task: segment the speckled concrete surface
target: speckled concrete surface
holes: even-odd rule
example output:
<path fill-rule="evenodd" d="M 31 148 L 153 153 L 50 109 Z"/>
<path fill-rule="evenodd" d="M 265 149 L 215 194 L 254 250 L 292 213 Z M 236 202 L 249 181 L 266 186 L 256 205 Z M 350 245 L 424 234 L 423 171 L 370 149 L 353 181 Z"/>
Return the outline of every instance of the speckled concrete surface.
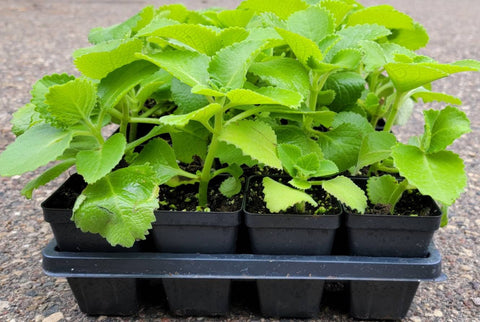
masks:
<path fill-rule="evenodd" d="M 71 61 L 71 54 L 74 49 L 88 45 L 86 36 L 90 28 L 121 22 L 147 4 L 158 5 L 174 1 L 112 0 L 0 0 L 0 152 L 13 138 L 10 132 L 9 120 L 13 112 L 28 101 L 31 85 L 44 74 L 74 71 Z M 40 202 L 54 190 L 65 177 L 59 179 L 36 192 L 33 200 L 27 201 L 19 193 L 20 188 L 39 172 L 18 177 L 0 179 L 0 321 L 121 321 L 171 319 L 167 314 L 153 310 L 143 311 L 131 318 L 88 317 L 80 312 L 65 280 L 46 277 L 41 270 L 41 250 L 52 237 L 49 226 L 41 219 Z M 480 194 L 480 168 L 478 161 L 480 146 L 480 73 L 454 76 L 435 83 L 435 88 L 460 97 L 464 103 L 463 109 L 471 119 L 473 132 L 455 143 L 454 148 L 465 159 L 470 181 L 466 192 L 451 209 L 450 225 L 436 233 L 435 239 L 443 255 L 443 269 L 450 279 L 443 283 L 422 283 L 405 321 L 480 321 L 480 222 L 478 201 Z M 363 0 L 365 4 L 389 3 L 413 16 L 426 27 L 431 37 L 430 44 L 423 52 L 442 62 L 468 58 L 480 59 L 480 2 L 471 0 Z M 183 1 L 191 8 L 214 6 L 234 7 L 239 1 L 193 1 Z M 421 109 L 433 106 L 418 106 L 414 116 L 414 125 L 409 133 L 402 134 L 402 139 L 423 129 Z M 323 310 L 319 320 L 349 321 L 348 315 Z M 228 318 L 232 320 L 260 320 L 259 316 L 240 311 Z"/>

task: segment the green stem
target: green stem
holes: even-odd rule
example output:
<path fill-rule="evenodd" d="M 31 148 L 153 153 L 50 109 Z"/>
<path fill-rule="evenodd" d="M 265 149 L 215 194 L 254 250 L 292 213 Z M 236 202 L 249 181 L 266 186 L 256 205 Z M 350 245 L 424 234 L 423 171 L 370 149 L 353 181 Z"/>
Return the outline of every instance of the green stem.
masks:
<path fill-rule="evenodd" d="M 120 124 L 120 130 L 119 128 L 120 133 L 124 134 L 125 137 L 127 137 L 127 128 L 130 116 L 129 113 L 128 105 L 126 99 L 124 98 L 121 103 L 122 116 Z"/>
<path fill-rule="evenodd" d="M 399 109 L 402 104 L 404 99 L 405 99 L 406 93 L 404 92 L 399 92 L 399 90 L 396 94 L 395 100 L 390 109 L 386 123 L 384 129 L 384 131 L 389 132 L 391 129 L 393 125 L 395 120 L 396 120 Z"/>
<path fill-rule="evenodd" d="M 391 207 L 390 212 L 392 214 L 394 214 L 395 207 L 402 195 L 409 185 L 408 180 L 406 179 L 404 179 L 396 188 L 393 192 L 389 199 Z"/>
<path fill-rule="evenodd" d="M 158 125 L 162 124 L 160 120 L 155 118 L 141 117 L 133 117 L 129 119 L 130 123 L 138 123 L 153 124 Z"/>
<path fill-rule="evenodd" d="M 85 119 L 85 123 L 90 130 L 91 135 L 94 136 L 97 140 L 99 144 L 103 145 L 103 144 L 105 141 L 103 137 L 101 131 L 101 127 L 100 129 L 95 125 L 94 125 L 90 119 Z"/>

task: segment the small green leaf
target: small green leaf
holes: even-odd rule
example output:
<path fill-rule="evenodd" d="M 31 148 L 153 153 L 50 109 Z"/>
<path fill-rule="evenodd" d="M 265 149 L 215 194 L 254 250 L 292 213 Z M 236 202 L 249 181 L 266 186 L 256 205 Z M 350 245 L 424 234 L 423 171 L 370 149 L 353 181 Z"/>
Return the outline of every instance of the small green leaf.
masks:
<path fill-rule="evenodd" d="M 75 159 L 68 159 L 57 164 L 47 170 L 34 179 L 27 183 L 23 189 L 21 190 L 21 194 L 27 198 L 31 200 L 33 191 L 39 187 L 44 185 L 53 180 L 59 176 L 68 169 L 75 164 Z"/>
<path fill-rule="evenodd" d="M 254 90 L 246 89 L 235 89 L 227 93 L 227 97 L 230 101 L 227 106 L 231 107 L 245 105 L 265 104 L 280 105 L 286 106 L 292 108 L 298 108 L 303 98 L 299 93 L 290 90 L 274 87 L 261 87 Z"/>
<path fill-rule="evenodd" d="M 279 5 L 278 1 L 272 0 L 245 0 L 239 5 L 238 9 L 249 9 L 255 12 L 261 13 L 264 12 L 270 12 L 275 14 L 282 19 L 286 19 L 293 13 L 297 11 L 306 9 L 307 5 L 304 1 L 300 0 L 285 0 Z"/>
<path fill-rule="evenodd" d="M 218 88 L 233 89 L 242 88 L 246 79 L 246 74 L 250 66 L 253 62 L 255 58 L 262 50 L 265 43 L 258 41 L 242 41 L 222 49 L 212 58 L 208 70 L 212 80 Z"/>
<path fill-rule="evenodd" d="M 28 102 L 27 104 L 20 108 L 15 112 L 13 113 L 11 121 L 12 127 L 12 132 L 17 136 L 22 134 L 34 125 L 39 124 L 43 122 L 39 113 L 35 110 L 36 106 Z"/>
<path fill-rule="evenodd" d="M 387 158 L 391 155 L 391 148 L 396 144 L 396 139 L 394 135 L 390 133 L 381 131 L 375 131 L 368 134 L 363 138 L 360 149 L 356 167 L 355 168 L 354 173 L 358 173 L 359 170 L 364 167 L 375 163 L 383 160 Z"/>
<path fill-rule="evenodd" d="M 222 24 L 227 27 L 246 27 L 249 22 L 253 16 L 254 11 L 250 10 L 235 9 L 233 10 L 224 10 L 218 13 L 217 17 Z"/>
<path fill-rule="evenodd" d="M 131 247 L 137 239 L 143 239 L 151 228 L 151 224 L 155 219 L 154 211 L 158 206 L 158 197 L 159 189 L 153 170 L 147 165 L 142 166 L 133 166 L 114 171 L 95 183 L 88 186 L 77 199 L 74 206 L 72 218 L 80 229 L 85 232 L 98 233 L 114 246 L 118 244 L 127 247 Z"/>
<path fill-rule="evenodd" d="M 263 180 L 265 200 L 267 208 L 273 213 L 277 213 L 281 211 L 286 210 L 291 207 L 299 203 L 307 202 L 316 207 L 318 204 L 314 201 L 312 197 L 306 193 L 287 186 L 277 182 L 270 178 L 266 177 Z"/>
<path fill-rule="evenodd" d="M 186 126 L 190 121 L 198 121 L 206 125 L 212 116 L 213 117 L 218 111 L 222 110 L 222 106 L 217 103 L 213 103 L 194 111 L 187 114 L 177 115 L 167 115 L 160 118 L 160 122 L 163 124 L 182 128 Z"/>
<path fill-rule="evenodd" d="M 370 201 L 374 204 L 379 204 L 388 205 L 392 206 L 392 210 L 397 203 L 400 199 L 404 191 L 406 186 L 404 184 L 400 184 L 393 176 L 389 175 L 385 175 L 378 177 L 369 177 L 367 184 L 367 192 Z"/>
<path fill-rule="evenodd" d="M 298 171 L 297 177 L 298 176 L 302 178 L 309 178 L 314 176 L 319 172 L 320 168 L 320 160 L 317 154 L 316 154 L 312 152 L 312 153 L 307 154 L 300 157 L 296 160 L 296 162 L 294 166 Z"/>
<path fill-rule="evenodd" d="M 177 114 L 186 114 L 201 108 L 208 105 L 208 101 L 205 96 L 192 93 L 192 88 L 186 84 L 181 82 L 175 78 L 171 81 L 171 93 L 174 103 L 178 106 L 175 112 Z"/>
<path fill-rule="evenodd" d="M 312 184 L 306 180 L 298 178 L 294 178 L 288 182 L 291 185 L 295 188 L 296 188 L 303 191 L 311 188 L 312 186 Z"/>
<path fill-rule="evenodd" d="M 222 48 L 232 45 L 232 44 L 246 40 L 249 35 L 249 32 L 243 28 L 237 27 L 230 27 L 232 28 L 227 28 L 222 30 L 218 35 L 216 40 L 219 44 L 219 49 Z"/>
<path fill-rule="evenodd" d="M 424 47 L 428 44 L 429 38 L 428 34 L 424 27 L 420 24 L 414 21 L 413 26 L 413 30 L 407 29 L 403 29 L 395 30 L 388 38 L 388 40 L 394 43 L 398 44 L 407 48 L 411 50 L 417 50 Z"/>
<path fill-rule="evenodd" d="M 362 24 L 376 24 L 384 26 L 390 29 L 401 29 L 414 30 L 413 19 L 409 16 L 403 13 L 396 10 L 393 6 L 387 5 L 379 5 L 360 9 L 350 14 L 347 21 L 347 26 L 352 26 Z"/>
<path fill-rule="evenodd" d="M 349 207 L 356 210 L 363 214 L 367 206 L 367 198 L 363 190 L 359 187 L 350 179 L 346 177 L 342 176 L 338 176 L 330 180 L 323 181 L 322 186 L 325 191 L 332 195 L 340 201 Z"/>
<path fill-rule="evenodd" d="M 418 99 L 422 99 L 424 103 L 429 103 L 434 101 L 447 103 L 457 105 L 461 105 L 462 101 L 457 97 L 449 95 L 444 93 L 434 92 L 429 91 L 425 89 L 420 90 L 422 91 L 415 91 L 415 92 L 412 96 L 413 98 Z"/>
<path fill-rule="evenodd" d="M 297 164 L 297 160 L 302 156 L 302 152 L 298 146 L 290 144 L 283 143 L 278 145 L 278 156 L 282 163 L 283 167 L 287 172 L 290 176 L 295 177 L 297 176 L 297 168 L 294 166 Z"/>
<path fill-rule="evenodd" d="M 46 124 L 40 124 L 31 128 L 21 135 L 0 154 L 0 175 L 7 176 L 19 175 L 45 165 L 61 156 L 68 147 L 73 137 L 72 132 L 59 129 Z"/>
<path fill-rule="evenodd" d="M 470 122 L 465 113 L 454 107 L 449 106 L 439 111 L 433 110 L 424 111 L 425 123 L 425 133 L 422 139 L 424 149 L 430 153 L 437 152 L 443 150 L 464 134 L 471 132 L 470 126 Z"/>
<path fill-rule="evenodd" d="M 192 163 L 194 155 L 203 159 L 206 157 L 207 151 L 207 147 L 209 142 L 210 132 L 203 126 L 199 123 L 193 121 L 183 128 L 182 131 L 170 133 L 172 141 L 172 146 L 179 161 L 186 163 Z"/>
<path fill-rule="evenodd" d="M 324 8 L 328 10 L 334 17 L 336 26 L 339 26 L 343 21 L 348 12 L 353 8 L 353 5 L 349 3 L 343 1 L 331 0 L 322 0 L 324 1 L 320 1 L 319 5 Z"/>
<path fill-rule="evenodd" d="M 64 74 L 53 74 L 51 75 L 47 75 L 42 78 L 36 82 L 33 86 L 31 93 L 32 97 L 31 103 L 35 105 L 35 110 L 42 115 L 43 118 L 50 122 L 53 121 L 49 115 L 48 106 L 45 102 L 45 96 L 48 92 L 50 87 L 56 85 L 61 85 L 66 83 L 75 79 L 75 77 L 70 75 Z"/>
<path fill-rule="evenodd" d="M 432 198 L 441 202 L 447 205 L 451 205 L 460 195 L 464 190 L 467 180 L 462 159 L 456 154 L 450 151 L 441 151 L 433 153 L 426 153 L 419 148 L 414 146 L 399 143 L 393 149 L 392 155 L 394 159 L 395 166 L 399 169 L 401 175 L 417 188 L 422 194 L 431 196 Z"/>
<path fill-rule="evenodd" d="M 364 57 L 363 62 L 365 66 L 365 70 L 368 72 L 374 71 L 382 67 L 387 63 L 387 59 L 385 55 L 384 50 L 379 44 L 373 41 L 366 40 L 361 42 L 360 43 L 361 48 L 365 53 Z"/>
<path fill-rule="evenodd" d="M 308 72 L 303 65 L 294 59 L 286 57 L 279 57 L 277 58 L 273 58 L 265 61 L 253 63 L 250 67 L 249 72 L 251 72 L 270 84 L 281 88 L 294 90 L 301 94 L 304 98 L 309 96 L 310 88 L 310 82 Z"/>
<path fill-rule="evenodd" d="M 312 61 L 316 64 L 321 63 L 323 59 L 323 55 L 316 43 L 310 39 L 290 31 L 277 28 L 276 30 L 288 44 L 294 53 L 296 57 L 303 65 L 309 69 L 311 69 Z"/>
<path fill-rule="evenodd" d="M 259 164 L 256 160 L 254 160 L 249 156 L 243 154 L 242 150 L 233 145 L 229 144 L 219 141 L 218 147 L 216 155 L 221 163 L 225 163 L 231 165 L 235 164 L 236 165 L 247 165 L 248 167 L 252 167 Z"/>
<path fill-rule="evenodd" d="M 137 59 L 134 54 L 142 51 L 142 41 L 139 39 L 133 39 L 128 41 L 118 40 L 114 40 L 101 43 L 92 47 L 79 49 L 74 52 L 74 63 L 78 70 L 84 74 L 84 75 L 94 79 L 101 79 L 114 70 L 131 62 Z"/>
<path fill-rule="evenodd" d="M 315 152 L 319 157 L 319 158 L 323 158 L 323 154 L 321 150 L 316 141 L 315 141 L 307 134 L 300 128 L 296 126 L 283 125 L 275 127 L 275 132 L 277 136 L 277 141 L 279 145 L 292 145 L 301 150 L 301 154 L 307 154 L 311 152 Z M 280 155 L 280 149 L 279 152 L 279 157 Z"/>
<path fill-rule="evenodd" d="M 81 121 L 87 122 L 90 121 L 91 114 L 95 106 L 97 97 L 96 94 L 96 87 L 93 82 L 87 79 L 75 79 L 64 84 L 51 86 L 46 96 L 46 104 L 48 104 L 48 110 L 52 118 L 65 127 L 68 127 L 76 124 Z"/>
<path fill-rule="evenodd" d="M 194 52 L 184 51 L 176 51 L 168 51 L 152 55 L 138 54 L 136 56 L 151 62 L 164 69 L 174 77 L 186 84 L 192 87 L 198 84 L 208 84 L 209 75 L 207 68 L 210 61 L 208 56 Z"/>
<path fill-rule="evenodd" d="M 278 169 L 282 169 L 282 164 L 276 153 L 277 144 L 277 140 L 274 130 L 267 124 L 261 121 L 244 120 L 228 124 L 219 135 L 219 140 L 233 145 L 242 150 L 243 154 L 248 156 L 268 166 Z"/>
<path fill-rule="evenodd" d="M 308 38 L 317 43 L 326 36 L 333 33 L 335 28 L 334 19 L 330 12 L 323 8 L 315 6 L 311 6 L 304 10 L 296 12 L 290 15 L 287 21 L 287 28 L 288 30 Z"/>
<path fill-rule="evenodd" d="M 219 190 L 222 194 L 228 198 L 230 198 L 237 194 L 241 191 L 242 187 L 241 181 L 237 178 L 233 177 L 229 177 L 222 182 L 219 188 Z"/>
<path fill-rule="evenodd" d="M 362 52 L 359 49 L 348 48 L 338 51 L 335 55 L 331 60 L 330 63 L 338 66 L 345 69 L 355 70 L 359 65 L 363 58 Z"/>
<path fill-rule="evenodd" d="M 369 123 L 367 119 L 359 114 L 352 112 L 341 112 L 336 115 L 332 123 L 332 127 L 335 128 L 342 124 L 349 123 L 353 127 L 357 128 L 362 132 L 362 137 L 374 131 L 373 126 Z"/>
<path fill-rule="evenodd" d="M 330 76 L 327 80 L 322 90 L 332 90 L 336 92 L 335 98 L 333 102 L 330 106 L 330 109 L 334 111 L 339 112 L 348 108 L 355 104 L 357 100 L 361 97 L 362 93 L 365 89 L 365 81 L 362 76 L 355 72 L 339 72 Z"/>
<path fill-rule="evenodd" d="M 127 142 L 123 134 L 117 133 L 112 136 L 101 146 L 99 150 L 87 150 L 78 152 L 77 157 L 77 172 L 82 175 L 87 183 L 93 183 L 100 179 L 110 172 L 120 161 L 124 153 Z"/>

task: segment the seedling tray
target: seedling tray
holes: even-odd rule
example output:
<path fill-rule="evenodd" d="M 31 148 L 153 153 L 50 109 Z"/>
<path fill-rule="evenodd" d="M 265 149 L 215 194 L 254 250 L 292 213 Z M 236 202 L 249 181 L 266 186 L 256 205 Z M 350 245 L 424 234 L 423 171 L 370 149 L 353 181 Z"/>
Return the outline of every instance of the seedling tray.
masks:
<path fill-rule="evenodd" d="M 342 300 L 350 303 L 338 307 L 350 307 L 350 313 L 353 317 L 376 319 L 398 319 L 406 314 L 415 294 L 419 281 L 444 281 L 446 277 L 441 270 L 441 255 L 434 245 L 430 244 L 428 256 L 423 258 L 370 257 L 356 256 L 302 256 L 235 254 L 185 254 L 142 252 L 108 253 L 92 252 L 66 252 L 57 250 L 55 240 L 52 240 L 43 251 L 43 269 L 48 276 L 67 278 L 81 310 L 87 314 L 124 315 L 136 314 L 140 301 L 142 289 L 134 286 L 139 281 L 162 285 L 165 290 L 174 288 L 172 295 L 168 298 L 170 311 L 178 315 L 224 315 L 229 313 L 229 305 L 228 294 L 237 290 L 230 287 L 230 280 L 237 284 L 250 285 L 269 280 L 289 285 L 296 280 L 304 284 L 321 285 L 319 298 L 323 289 L 323 283 L 317 284 L 313 281 L 322 281 L 347 285 L 350 290 L 349 298 Z M 367 304 L 356 303 L 355 298 L 362 300 L 372 297 L 373 301 L 381 303 L 380 299 L 394 300 L 393 310 L 402 306 L 401 301 L 392 291 L 404 295 L 406 289 L 411 294 L 405 301 L 402 310 L 391 312 L 392 303 L 382 303 L 380 309 L 370 307 L 365 311 Z M 98 291 L 110 289 L 134 289 L 128 297 L 112 304 L 104 301 L 110 295 Z M 264 303 L 260 303 L 261 315 L 283 317 L 291 316 L 291 313 L 263 310 Z M 224 299 L 223 303 L 211 301 L 212 287 L 220 287 L 219 298 Z M 306 308 L 305 312 L 295 312 L 296 317 L 314 317 L 319 310 L 310 311 Z M 188 295 L 190 298 L 188 304 L 177 303 L 175 298 L 182 300 Z M 322 302 L 331 302 L 329 292 L 325 291 Z M 386 313 L 381 311 L 384 306 L 389 308 Z M 195 302 L 210 299 L 209 303 Z M 272 284 L 273 289 L 283 286 Z"/>

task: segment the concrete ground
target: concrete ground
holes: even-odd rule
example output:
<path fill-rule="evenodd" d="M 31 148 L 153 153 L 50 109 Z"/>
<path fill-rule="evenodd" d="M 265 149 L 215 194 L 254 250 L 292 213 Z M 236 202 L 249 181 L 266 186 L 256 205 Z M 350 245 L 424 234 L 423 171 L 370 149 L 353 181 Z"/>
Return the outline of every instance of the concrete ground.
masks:
<path fill-rule="evenodd" d="M 122 21 L 149 3 L 157 5 L 174 2 L 155 0 L 0 0 L 0 152 L 14 139 L 10 131 L 9 118 L 17 108 L 28 102 L 31 85 L 45 74 L 68 72 L 75 73 L 70 55 L 74 49 L 87 46 L 87 32 L 95 26 L 108 26 Z M 52 237 L 49 226 L 42 219 L 40 204 L 66 177 L 61 178 L 39 190 L 31 201 L 26 200 L 18 193 L 23 185 L 39 173 L 38 172 L 18 177 L 0 179 L 0 321 L 142 321 L 173 318 L 166 313 L 149 310 L 140 312 L 138 316 L 128 318 L 88 317 L 80 312 L 65 280 L 46 277 L 41 270 L 41 250 Z M 472 121 L 472 132 L 457 142 L 453 147 L 465 160 L 470 182 L 465 193 L 451 209 L 450 224 L 436 234 L 435 240 L 443 255 L 443 270 L 449 276 L 446 282 L 421 284 L 406 321 L 480 321 L 480 206 L 478 202 L 480 194 L 479 138 L 480 124 L 480 73 L 456 75 L 435 83 L 435 88 L 460 97 L 464 101 L 463 109 Z M 471 0 L 363 0 L 366 5 L 388 3 L 411 15 L 425 26 L 432 38 L 424 52 L 441 62 L 470 58 L 480 59 L 480 2 Z M 234 7 L 239 2 L 214 0 L 183 1 L 189 8 L 202 8 L 210 6 Z M 418 106 L 414 116 L 414 125 L 410 132 L 402 134 L 403 139 L 422 130 L 422 108 L 439 106 L 434 105 Z M 318 320 L 351 321 L 346 314 L 323 310 Z M 240 311 L 230 316 L 231 320 L 260 320 L 258 315 Z"/>

